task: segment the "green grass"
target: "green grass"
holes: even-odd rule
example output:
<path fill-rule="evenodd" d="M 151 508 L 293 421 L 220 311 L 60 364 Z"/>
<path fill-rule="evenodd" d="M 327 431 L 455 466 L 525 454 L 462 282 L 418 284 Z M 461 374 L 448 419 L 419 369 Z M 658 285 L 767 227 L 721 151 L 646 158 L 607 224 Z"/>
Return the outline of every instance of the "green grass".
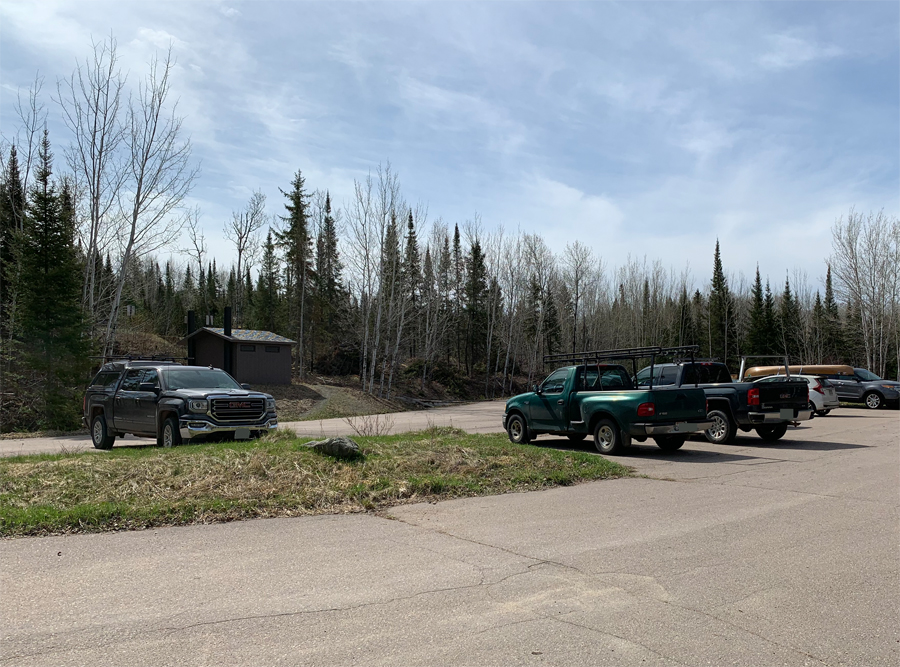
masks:
<path fill-rule="evenodd" d="M 168 450 L 157 448 L 115 448 L 111 451 L 16 457 L 0 460 L 0 537 L 139 529 L 148 527 L 219 522 L 242 519 L 372 511 L 398 504 L 532 490 L 629 475 L 629 469 L 595 454 L 512 444 L 502 435 L 469 435 L 455 429 L 435 428 L 427 431 L 390 436 L 355 438 L 364 454 L 352 460 L 334 458 L 314 452 L 303 446 L 306 441 L 284 433 L 249 442 L 193 444 Z"/>

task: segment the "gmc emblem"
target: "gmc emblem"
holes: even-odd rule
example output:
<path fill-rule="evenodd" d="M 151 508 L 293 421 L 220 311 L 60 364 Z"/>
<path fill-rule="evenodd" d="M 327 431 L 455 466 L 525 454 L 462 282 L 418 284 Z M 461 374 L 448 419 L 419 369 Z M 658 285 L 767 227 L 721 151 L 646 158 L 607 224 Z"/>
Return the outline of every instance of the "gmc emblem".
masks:
<path fill-rule="evenodd" d="M 235 409 L 238 408 L 250 408 L 251 404 L 248 402 L 229 402 L 229 408 Z"/>
<path fill-rule="evenodd" d="M 785 394 L 781 394 L 780 397 L 782 399 L 786 399 L 790 398 L 790 394 L 788 393 L 783 393 Z"/>

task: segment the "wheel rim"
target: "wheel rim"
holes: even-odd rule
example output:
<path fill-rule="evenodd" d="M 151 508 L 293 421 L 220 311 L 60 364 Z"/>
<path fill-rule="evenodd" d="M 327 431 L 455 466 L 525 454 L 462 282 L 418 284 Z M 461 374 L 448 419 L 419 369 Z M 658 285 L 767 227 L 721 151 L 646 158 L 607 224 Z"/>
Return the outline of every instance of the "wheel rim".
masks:
<path fill-rule="evenodd" d="M 513 419 L 510 424 L 509 428 L 510 434 L 514 440 L 518 442 L 522 438 L 523 428 L 521 421 L 518 419 Z"/>
<path fill-rule="evenodd" d="M 165 425 L 163 433 L 163 446 L 167 448 L 171 448 L 174 443 L 174 437 L 171 426 Z"/>
<path fill-rule="evenodd" d="M 727 425 L 724 419 L 717 415 L 713 417 L 713 425 L 708 432 L 714 440 L 720 440 L 725 437 L 727 429 Z"/>
<path fill-rule="evenodd" d="M 607 450 L 613 446 L 615 437 L 613 430 L 609 425 L 603 425 L 598 430 L 597 435 L 598 443 L 602 449 Z"/>
<path fill-rule="evenodd" d="M 866 399 L 866 405 L 870 408 L 875 408 L 879 407 L 880 403 L 880 397 L 876 394 L 870 394 Z"/>
<path fill-rule="evenodd" d="M 94 443 L 98 444 L 102 442 L 103 434 L 103 428 L 101 422 L 98 420 L 94 422 L 92 434 Z"/>

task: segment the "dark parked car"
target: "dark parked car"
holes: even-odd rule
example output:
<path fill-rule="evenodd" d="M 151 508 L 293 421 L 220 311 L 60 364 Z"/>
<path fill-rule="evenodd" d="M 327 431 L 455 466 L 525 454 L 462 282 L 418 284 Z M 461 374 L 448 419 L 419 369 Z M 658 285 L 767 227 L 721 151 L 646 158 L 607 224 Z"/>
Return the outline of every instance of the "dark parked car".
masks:
<path fill-rule="evenodd" d="M 186 366 L 173 362 L 150 360 L 113 361 L 104 365 L 86 390 L 83 409 L 83 420 L 90 429 L 93 445 L 99 449 L 110 449 L 116 437 L 127 433 L 147 437 L 155 437 L 161 446 L 170 447 L 191 439 L 218 436 L 231 439 L 246 439 L 264 434 L 278 427 L 275 402 L 271 395 L 251 391 L 249 386 L 240 384 L 226 372 L 210 367 Z"/>
<path fill-rule="evenodd" d="M 899 406 L 900 402 L 900 382 L 884 380 L 875 374 L 865 369 L 859 368 L 854 368 L 854 376 L 832 375 L 827 376 L 836 389 L 838 396 L 841 401 L 852 403 L 862 403 L 870 409 L 877 409 L 889 405 Z"/>

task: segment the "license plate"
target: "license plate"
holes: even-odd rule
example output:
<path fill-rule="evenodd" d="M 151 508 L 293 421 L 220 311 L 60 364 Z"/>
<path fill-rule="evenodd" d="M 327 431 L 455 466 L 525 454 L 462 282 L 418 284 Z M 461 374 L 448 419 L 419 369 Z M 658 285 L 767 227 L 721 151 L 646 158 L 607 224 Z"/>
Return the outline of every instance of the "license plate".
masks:
<path fill-rule="evenodd" d="M 780 418 L 788 420 L 794 419 L 794 409 L 789 409 L 781 408 L 780 411 Z"/>
<path fill-rule="evenodd" d="M 234 438 L 237 440 L 248 439 L 250 438 L 250 428 L 238 428 L 235 432 Z"/>

